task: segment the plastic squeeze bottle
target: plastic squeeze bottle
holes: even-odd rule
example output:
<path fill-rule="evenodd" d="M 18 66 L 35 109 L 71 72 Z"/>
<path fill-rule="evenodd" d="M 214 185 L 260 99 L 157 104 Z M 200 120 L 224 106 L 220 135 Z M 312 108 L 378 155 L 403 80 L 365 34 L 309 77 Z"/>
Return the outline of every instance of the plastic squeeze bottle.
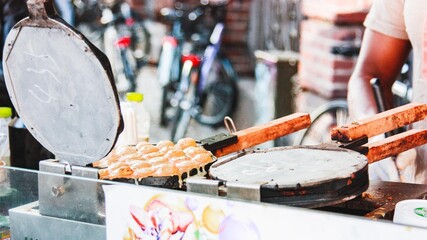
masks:
<path fill-rule="evenodd" d="M 135 112 L 130 103 L 126 102 L 121 102 L 120 104 L 121 112 L 123 119 L 124 124 L 124 128 L 120 135 L 119 136 L 117 141 L 115 145 L 116 148 L 121 146 L 132 145 L 136 145 L 137 143 L 136 119 L 136 115 Z"/>
<path fill-rule="evenodd" d="M 6 165 L 10 165 L 10 154 L 9 141 L 8 126 L 11 120 L 12 113 L 12 109 L 9 107 L 0 107 L 0 161 L 2 161 L 6 163 Z"/>
<path fill-rule="evenodd" d="M 136 117 L 136 122 L 137 136 L 138 142 L 146 141 L 147 142 L 149 141 L 150 131 L 150 114 L 145 107 L 143 101 L 145 96 L 141 93 L 134 92 L 130 92 L 126 94 L 126 101 L 129 102 L 134 110 Z"/>

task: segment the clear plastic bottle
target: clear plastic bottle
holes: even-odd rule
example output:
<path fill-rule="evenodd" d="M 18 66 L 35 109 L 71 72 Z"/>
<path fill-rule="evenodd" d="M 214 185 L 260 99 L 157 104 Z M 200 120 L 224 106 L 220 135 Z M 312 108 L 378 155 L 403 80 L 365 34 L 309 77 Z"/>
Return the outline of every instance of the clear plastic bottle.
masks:
<path fill-rule="evenodd" d="M 126 94 L 126 101 L 130 103 L 135 112 L 136 117 L 136 121 L 137 135 L 138 142 L 146 141 L 147 142 L 149 141 L 150 131 L 150 114 L 145 107 L 143 101 L 145 96 L 141 93 L 134 92 L 130 92 Z"/>
<path fill-rule="evenodd" d="M 0 107 L 0 161 L 2 161 L 6 163 L 6 165 L 10 165 L 10 152 L 9 143 L 8 124 L 10 123 L 12 114 L 12 109 L 9 107 Z"/>

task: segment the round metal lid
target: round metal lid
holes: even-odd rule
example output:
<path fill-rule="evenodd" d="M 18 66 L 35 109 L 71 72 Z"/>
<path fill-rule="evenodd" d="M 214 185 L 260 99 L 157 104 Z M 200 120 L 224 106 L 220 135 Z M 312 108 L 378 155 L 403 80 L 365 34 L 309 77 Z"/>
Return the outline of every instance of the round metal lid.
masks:
<path fill-rule="evenodd" d="M 226 181 L 237 181 L 245 183 L 258 183 L 266 187 L 279 188 L 295 188 L 308 187 L 325 182 L 329 182 L 334 179 L 344 179 L 366 167 L 368 163 L 367 158 L 363 155 L 355 151 L 339 148 L 316 148 L 312 146 L 303 147 L 286 147 L 274 148 L 267 150 L 257 150 L 223 164 L 215 164 L 211 167 L 210 172 L 211 176 Z"/>
<path fill-rule="evenodd" d="M 349 200 L 359 195 L 369 187 L 368 169 L 368 161 L 365 156 L 357 152 L 325 144 L 316 146 L 279 147 L 266 150 L 256 150 L 239 157 L 227 159 L 212 165 L 209 172 L 212 177 L 226 182 L 235 181 L 251 184 L 260 184 L 261 201 L 296 206 L 300 206 L 313 208 L 335 204 Z"/>
<path fill-rule="evenodd" d="M 122 123 L 117 95 L 108 59 L 82 35 L 65 24 L 62 20 L 55 17 L 51 3 L 46 0 L 29 0 L 27 4 L 30 12 L 30 17 L 23 20 L 14 26 L 6 40 L 3 63 L 7 88 L 12 101 L 19 115 L 32 135 L 45 147 L 55 155 L 57 159 L 65 161 L 73 165 L 86 165 L 105 156 L 111 150 L 122 127 Z"/>

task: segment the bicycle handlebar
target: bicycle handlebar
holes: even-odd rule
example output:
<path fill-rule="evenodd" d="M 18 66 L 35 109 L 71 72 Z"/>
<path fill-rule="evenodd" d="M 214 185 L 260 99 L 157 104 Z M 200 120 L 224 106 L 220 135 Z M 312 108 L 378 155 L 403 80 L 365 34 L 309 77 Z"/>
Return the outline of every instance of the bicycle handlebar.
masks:
<path fill-rule="evenodd" d="M 370 83 L 374 93 L 374 96 L 378 111 L 381 112 L 383 112 L 387 110 L 385 106 L 383 97 L 382 92 L 380 80 L 378 78 L 374 78 L 370 80 Z"/>
<path fill-rule="evenodd" d="M 410 101 L 412 100 L 413 91 L 411 87 L 402 82 L 396 80 L 392 86 L 392 93 L 397 96 L 405 100 Z"/>

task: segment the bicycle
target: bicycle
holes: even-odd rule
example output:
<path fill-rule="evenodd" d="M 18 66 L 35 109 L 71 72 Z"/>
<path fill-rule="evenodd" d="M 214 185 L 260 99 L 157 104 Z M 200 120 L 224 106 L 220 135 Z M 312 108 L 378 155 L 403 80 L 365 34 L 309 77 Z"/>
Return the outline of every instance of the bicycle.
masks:
<path fill-rule="evenodd" d="M 182 63 L 182 56 L 190 53 L 196 49 L 204 49 L 209 43 L 210 29 L 201 22 L 206 9 L 206 5 L 202 4 L 193 8 L 189 8 L 181 2 L 175 2 L 175 8 L 165 8 L 161 9 L 161 13 L 165 20 L 172 23 L 172 29 L 169 35 L 164 38 L 159 58 L 157 72 L 159 81 L 162 87 L 162 98 L 160 112 L 160 125 L 166 127 L 175 114 L 175 108 L 171 106 L 171 100 L 178 88 L 181 73 Z"/>
<path fill-rule="evenodd" d="M 139 69 L 145 65 L 148 61 L 151 48 L 150 41 L 150 34 L 144 24 L 144 21 L 137 16 L 131 9 L 129 5 L 123 0 L 81 1 L 74 1 L 77 17 L 77 28 L 81 31 L 106 54 L 110 62 L 113 72 L 117 89 L 121 98 L 125 93 L 135 91 L 137 87 L 137 76 Z M 89 19 L 87 15 L 91 16 Z M 93 15 L 88 13 L 94 13 Z"/>
<path fill-rule="evenodd" d="M 116 86 L 120 96 L 122 96 L 127 92 L 132 92 L 136 91 L 137 85 L 137 75 L 140 68 L 147 63 L 150 50 L 150 35 L 148 31 L 141 20 L 137 20 L 131 10 L 129 5 L 123 1 L 106 1 L 101 5 L 102 13 L 100 21 L 104 26 L 103 35 L 103 44 L 105 53 L 109 59 L 111 64 L 116 83 Z"/>
<path fill-rule="evenodd" d="M 221 51 L 221 42 L 224 31 L 224 16 L 227 3 L 199 5 L 184 17 L 192 16 L 193 20 L 189 23 L 196 24 L 189 27 L 193 31 L 198 29 L 198 24 L 204 24 L 204 22 L 198 20 L 205 15 L 206 11 L 217 13 L 215 17 L 215 23 L 212 31 L 206 32 L 186 32 L 181 28 L 185 41 L 175 45 L 176 55 L 181 62 L 170 62 L 168 66 L 180 66 L 179 75 L 171 70 L 169 76 L 171 76 L 165 84 L 163 88 L 163 101 L 161 110 L 163 117 L 163 124 L 171 119 L 173 123 L 171 135 L 171 139 L 175 141 L 185 136 L 187 130 L 192 118 L 202 124 L 214 127 L 222 123 L 225 116 L 229 115 L 234 109 L 237 98 L 237 76 L 229 59 L 225 57 Z M 183 27 L 182 24 L 183 17 L 176 19 L 177 25 Z M 167 115 L 167 110 L 171 110 L 172 116 Z M 171 77 L 178 75 L 178 80 L 175 80 Z M 193 37 L 190 42 L 185 36 Z M 205 25 L 199 29 L 207 29 Z M 197 35 L 197 39 L 193 36 Z M 165 56 L 171 56 L 171 54 Z"/>
<path fill-rule="evenodd" d="M 185 17 L 194 14 L 197 16 L 198 11 L 195 9 L 194 13 L 183 10 L 183 4 L 179 3 L 175 3 L 175 9 L 166 8 L 161 9 L 161 14 L 165 19 L 167 21 L 172 22 L 172 29 L 169 35 L 163 38 L 157 69 L 157 74 L 158 80 L 162 87 L 162 95 L 160 113 L 160 125 L 166 127 L 168 124 L 170 117 L 174 113 L 168 113 L 169 109 L 171 108 L 170 101 L 175 93 L 179 82 L 181 65 L 182 50 L 185 40 L 189 38 L 189 37 L 185 35 L 185 28 L 183 24 L 189 24 L 190 21 L 195 21 L 197 18 L 191 18 L 194 20 L 188 20 L 189 22 L 185 22 Z"/>

